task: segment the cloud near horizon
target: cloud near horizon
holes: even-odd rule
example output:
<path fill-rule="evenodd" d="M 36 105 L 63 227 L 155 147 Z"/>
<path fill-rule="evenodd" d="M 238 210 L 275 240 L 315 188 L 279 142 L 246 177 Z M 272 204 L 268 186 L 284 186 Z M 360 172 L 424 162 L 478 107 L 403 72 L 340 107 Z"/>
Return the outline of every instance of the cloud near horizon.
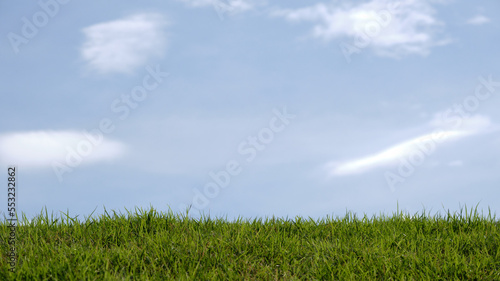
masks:
<path fill-rule="evenodd" d="M 494 127 L 489 118 L 481 115 L 475 115 L 463 120 L 459 128 L 450 128 L 449 124 L 445 124 L 441 118 L 442 114 L 436 114 L 436 117 L 428 124 L 431 128 L 430 132 L 402 142 L 394 145 L 382 151 L 361 158 L 343 162 L 339 162 L 333 161 L 326 164 L 325 167 L 330 177 L 335 176 L 343 176 L 363 173 L 379 167 L 397 164 L 398 160 L 406 158 L 417 151 L 428 154 L 448 142 L 490 131 Z M 434 146 L 434 150 L 429 148 Z"/>
<path fill-rule="evenodd" d="M 161 57 L 165 51 L 166 45 L 166 38 L 162 28 L 167 24 L 162 16 L 158 14 L 136 14 L 131 16 L 116 20 L 97 24 L 84 28 L 83 33 L 85 34 L 86 40 L 81 50 L 81 56 L 87 62 L 89 67 L 101 74 L 112 73 L 132 73 L 134 69 L 145 64 L 148 59 L 152 57 Z"/>
<path fill-rule="evenodd" d="M 20 165 L 33 168 L 42 167 L 50 167 L 54 161 L 65 164 L 68 151 L 73 150 L 81 156 L 83 165 L 116 159 L 124 154 L 126 147 L 123 143 L 104 138 L 93 142 L 82 132 L 69 130 L 67 131 L 39 131 L 17 132 L 8 133 L 0 135 L 0 162 L 5 165 Z M 82 151 L 85 153 L 78 153 Z"/>
<path fill-rule="evenodd" d="M 434 10 L 430 4 L 425 1 L 405 0 L 400 1 L 378 0 L 371 1 L 355 5 L 345 2 L 343 6 L 335 2 L 325 3 L 318 3 L 312 6 L 298 9 L 285 9 L 276 11 L 271 15 L 285 18 L 291 22 L 309 21 L 315 23 L 312 32 L 312 37 L 330 41 L 335 39 L 350 38 L 344 43 L 358 47 L 357 40 L 364 37 L 363 41 L 367 41 L 366 47 L 372 47 L 377 55 L 396 58 L 409 54 L 428 55 L 432 47 L 448 44 L 450 39 L 439 38 L 440 29 L 445 25 L 436 19 Z"/>

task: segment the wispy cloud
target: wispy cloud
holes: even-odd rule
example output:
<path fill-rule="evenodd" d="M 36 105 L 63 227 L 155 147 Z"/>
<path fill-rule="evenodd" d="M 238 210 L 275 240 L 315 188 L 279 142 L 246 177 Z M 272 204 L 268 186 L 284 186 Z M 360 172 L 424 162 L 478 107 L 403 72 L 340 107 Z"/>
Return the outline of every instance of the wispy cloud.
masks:
<path fill-rule="evenodd" d="M 478 115 L 473 116 L 464 120 L 459 129 L 451 129 L 449 124 L 445 124 L 438 113 L 435 118 L 429 124 L 430 129 L 428 133 L 413 138 L 394 145 L 382 151 L 357 159 L 341 162 L 334 161 L 326 164 L 325 166 L 330 176 L 340 176 L 363 173 L 376 168 L 396 164 L 399 159 L 405 158 L 417 150 L 422 150 L 422 146 L 430 144 L 432 142 L 440 145 L 466 137 L 489 131 L 493 126 L 489 118 L 484 116 Z M 440 130 L 438 134 L 436 128 Z"/>
<path fill-rule="evenodd" d="M 187 4 L 192 7 L 203 7 L 212 6 L 216 8 L 223 8 L 229 12 L 233 12 L 234 13 L 238 12 L 242 12 L 250 10 L 263 3 L 265 1 L 245 0 L 178 0 Z"/>
<path fill-rule="evenodd" d="M 481 15 L 477 15 L 467 20 L 467 22 L 465 23 L 472 25 L 482 25 L 491 21 L 490 20 L 488 17 Z"/>
<path fill-rule="evenodd" d="M 211 7 L 218 15 L 220 20 L 224 20 L 225 15 L 233 15 L 254 10 L 260 7 L 264 7 L 268 4 L 267 0 L 177 0 L 186 3 L 189 7 L 196 8 L 200 8 Z"/>
<path fill-rule="evenodd" d="M 78 145 L 82 140 L 86 140 L 90 143 L 89 137 L 82 132 L 68 130 L 70 131 L 33 131 L 8 133 L 0 135 L 0 162 L 5 165 L 16 164 L 22 165 L 26 167 L 50 167 L 53 161 L 65 162 L 69 150 L 78 150 Z M 92 152 L 83 160 L 82 164 L 87 164 L 116 159 L 124 153 L 125 149 L 125 145 L 119 142 L 103 138 L 99 144 L 95 146 L 91 146 Z"/>
<path fill-rule="evenodd" d="M 376 36 L 370 36 L 371 46 L 378 55 L 382 56 L 399 57 L 410 54 L 428 55 L 432 47 L 447 44 L 450 40 L 439 37 L 443 23 L 435 18 L 435 11 L 427 1 L 407 0 L 396 1 L 382 0 L 371 0 L 371 1 L 356 5 L 345 2 L 340 6 L 336 1 L 328 4 L 319 3 L 312 6 L 298 9 L 287 9 L 275 11 L 272 15 L 282 17 L 292 22 L 309 21 L 315 23 L 311 36 L 328 41 L 347 37 L 355 40 L 368 28 L 373 28 L 376 24 L 380 30 Z"/>
<path fill-rule="evenodd" d="M 122 19 L 101 23 L 90 26 L 83 29 L 86 39 L 81 51 L 81 55 L 91 68 L 101 73 L 110 73 L 114 72 L 123 73 L 131 73 L 135 68 L 143 65 L 151 57 L 161 57 L 165 51 L 166 45 L 166 38 L 163 29 L 166 23 L 162 16 L 157 14 L 136 14 Z"/>

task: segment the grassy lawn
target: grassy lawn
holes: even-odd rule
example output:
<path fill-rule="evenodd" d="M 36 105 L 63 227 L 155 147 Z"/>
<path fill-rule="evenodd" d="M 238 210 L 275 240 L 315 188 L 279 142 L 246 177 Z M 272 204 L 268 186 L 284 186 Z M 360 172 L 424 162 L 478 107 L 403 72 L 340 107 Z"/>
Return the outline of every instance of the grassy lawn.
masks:
<path fill-rule="evenodd" d="M 148 210 L 136 209 L 134 213 L 127 211 L 127 215 L 107 211 L 100 218 L 90 218 L 81 223 L 68 215 L 59 220 L 43 212 L 29 223 L 24 216 L 22 226 L 18 226 L 16 243 L 18 259 L 15 273 L 9 272 L 7 243 L 10 230 L 5 222 L 0 223 L 0 247 L 1 253 L 0 280 L 500 280 L 500 223 L 493 215 L 480 216 L 476 210 L 467 211 L 440 216 L 436 215 L 396 213 L 391 216 L 361 217 L 348 213 L 343 217 L 327 217 L 321 220 L 298 218 L 292 219 L 274 218 L 228 221 L 223 219 L 204 217 L 200 219 L 189 218 L 186 214 L 160 213 L 153 209 Z"/>

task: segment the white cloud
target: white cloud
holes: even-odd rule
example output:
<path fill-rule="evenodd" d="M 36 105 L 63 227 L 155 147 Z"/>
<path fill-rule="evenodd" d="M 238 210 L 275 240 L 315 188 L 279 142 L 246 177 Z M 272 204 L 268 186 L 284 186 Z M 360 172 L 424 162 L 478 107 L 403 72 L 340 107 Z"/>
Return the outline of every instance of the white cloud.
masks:
<path fill-rule="evenodd" d="M 471 18 L 466 22 L 467 24 L 476 25 L 482 25 L 491 21 L 490 20 L 488 17 L 481 15 L 477 15 L 472 18 Z"/>
<path fill-rule="evenodd" d="M 257 6 L 261 5 L 266 2 L 261 0 L 259 1 L 253 0 L 179 0 L 193 7 L 205 7 L 210 6 L 214 7 L 217 11 L 224 12 L 228 12 L 233 13 L 242 12 L 254 9 Z"/>
<path fill-rule="evenodd" d="M 329 4 L 321 3 L 306 8 L 281 10 L 273 13 L 273 15 L 283 17 L 292 22 L 309 21 L 315 23 L 312 33 L 313 37 L 329 41 L 335 39 L 347 37 L 351 39 L 345 43 L 359 47 L 360 42 L 368 42 L 368 46 L 372 47 L 377 55 L 395 57 L 411 54 L 427 55 L 432 47 L 449 43 L 449 39 L 438 39 L 439 30 L 444 24 L 434 17 L 435 11 L 427 1 L 409 0 L 394 1 L 386 0 L 371 0 L 371 1 L 356 5 L 349 4 L 341 5 L 333 2 Z"/>
<path fill-rule="evenodd" d="M 416 151 L 423 151 L 430 150 L 431 144 L 437 147 L 447 142 L 490 131 L 493 126 L 489 118 L 484 116 L 478 115 L 473 116 L 467 119 L 463 119 L 461 125 L 454 129 L 449 129 L 449 124 L 445 124 L 441 118 L 441 114 L 437 114 L 435 119 L 431 121 L 429 125 L 433 128 L 429 133 L 404 141 L 377 153 L 357 159 L 344 162 L 331 162 L 324 165 L 330 176 L 339 176 L 362 173 L 379 167 L 396 164 L 398 159 L 406 158 Z"/>
<path fill-rule="evenodd" d="M 93 145 L 92 143 L 83 132 L 73 131 L 31 131 L 27 132 L 17 132 L 0 135 L 0 162 L 5 165 L 16 164 L 28 167 L 50 167 L 54 161 L 65 164 L 69 149 L 79 153 L 79 150 L 85 152 L 79 155 L 83 158 L 82 164 L 87 164 L 116 159 L 124 153 L 125 149 L 125 145 L 119 142 L 110 140 L 103 138 L 97 145 Z"/>
<path fill-rule="evenodd" d="M 81 55 L 88 63 L 90 67 L 101 73 L 109 73 L 113 72 L 124 73 L 131 73 L 135 68 L 145 64 L 150 57 L 161 57 L 165 50 L 166 46 L 166 40 L 163 28 L 166 23 L 160 14 L 137 14 L 132 16 L 113 21 L 96 24 L 83 29 L 86 39 L 81 51 Z"/>

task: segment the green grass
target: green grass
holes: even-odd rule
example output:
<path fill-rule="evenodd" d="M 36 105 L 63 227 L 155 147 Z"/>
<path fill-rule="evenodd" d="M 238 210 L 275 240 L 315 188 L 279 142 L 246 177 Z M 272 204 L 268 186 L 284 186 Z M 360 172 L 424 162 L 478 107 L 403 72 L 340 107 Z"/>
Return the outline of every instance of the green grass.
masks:
<path fill-rule="evenodd" d="M 127 211 L 127 216 L 114 212 L 112 216 L 106 211 L 100 218 L 88 218 L 83 223 L 67 215 L 61 219 L 50 218 L 46 211 L 29 222 L 23 214 L 23 223 L 17 230 L 18 262 L 15 273 L 9 272 L 7 262 L 7 238 L 10 231 L 5 222 L 0 224 L 1 251 L 0 280 L 500 280 L 500 224 L 491 213 L 486 217 L 478 214 L 477 207 L 473 210 L 451 214 L 430 216 L 425 213 L 412 215 L 401 212 L 389 216 L 367 217 L 358 218 L 351 213 L 334 219 L 330 217 L 320 220 L 297 218 L 292 220 L 277 218 L 230 221 L 205 217 L 198 219 L 189 218 L 188 214 L 160 213 L 151 208 L 148 212 L 137 208 L 134 213 Z"/>

